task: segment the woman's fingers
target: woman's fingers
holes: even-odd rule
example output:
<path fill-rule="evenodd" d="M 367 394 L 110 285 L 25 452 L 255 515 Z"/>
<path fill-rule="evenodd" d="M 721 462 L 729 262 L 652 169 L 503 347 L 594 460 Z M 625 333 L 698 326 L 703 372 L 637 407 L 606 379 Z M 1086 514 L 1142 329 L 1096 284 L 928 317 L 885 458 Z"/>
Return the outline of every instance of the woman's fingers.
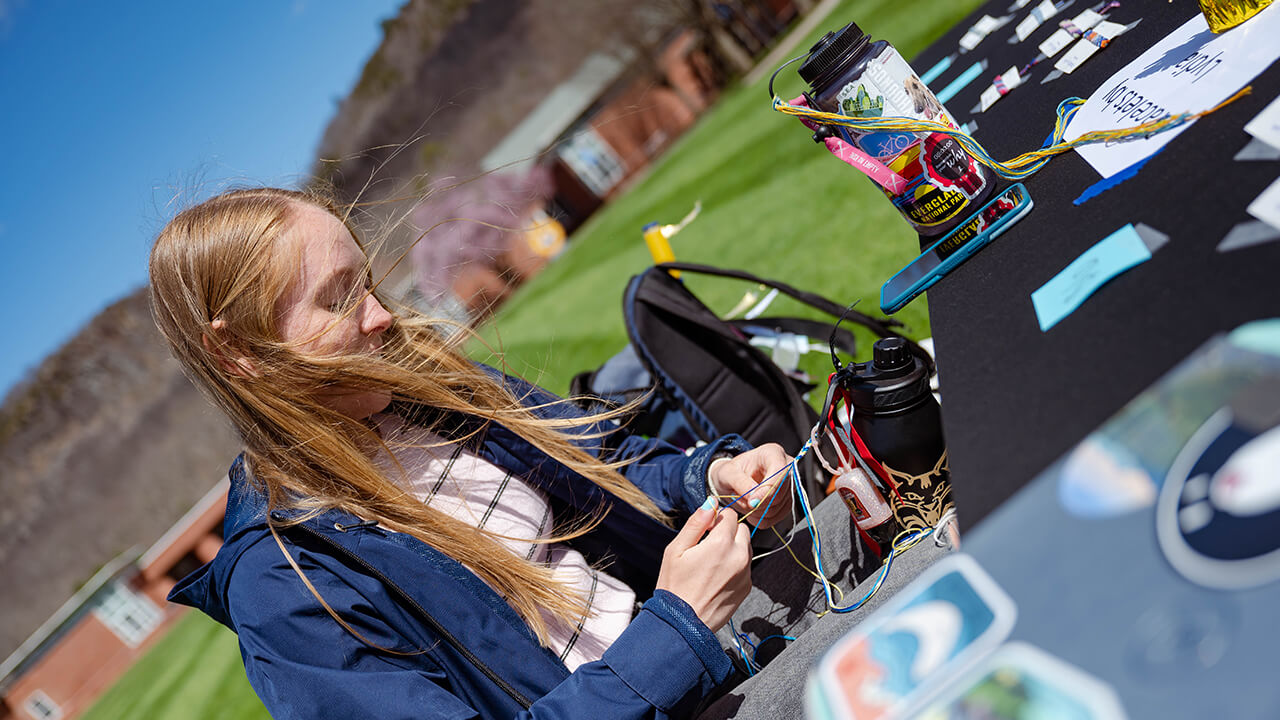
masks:
<path fill-rule="evenodd" d="M 768 528 L 790 512 L 791 500 L 790 495 L 785 486 L 788 476 L 787 469 L 793 460 L 778 444 L 769 443 L 748 451 L 714 467 L 715 474 L 711 479 L 712 485 L 718 493 L 736 499 L 732 507 L 753 524 Z"/>
<path fill-rule="evenodd" d="M 682 598 L 708 627 L 714 630 L 722 626 L 741 602 L 750 587 L 750 529 L 737 522 L 736 513 L 710 510 L 704 505 L 691 517 L 666 549 L 656 586 L 671 592 Z"/>
<path fill-rule="evenodd" d="M 682 553 L 698 544 L 706 532 L 712 525 L 717 513 L 714 498 L 708 498 L 704 505 L 692 514 L 673 540 L 667 545 L 667 552 Z"/>

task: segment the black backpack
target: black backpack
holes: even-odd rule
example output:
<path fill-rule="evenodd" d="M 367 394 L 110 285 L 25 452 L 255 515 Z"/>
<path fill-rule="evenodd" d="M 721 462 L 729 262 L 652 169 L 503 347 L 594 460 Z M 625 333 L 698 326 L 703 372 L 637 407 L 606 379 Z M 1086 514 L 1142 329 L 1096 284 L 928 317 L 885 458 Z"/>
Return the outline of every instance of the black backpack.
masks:
<path fill-rule="evenodd" d="M 751 337 L 766 333 L 789 332 L 822 340 L 853 356 L 856 347 L 853 334 L 842 328 L 834 332 L 832 324 L 796 317 L 763 317 L 724 321 L 693 295 L 669 270 L 732 278 L 767 286 L 832 316 L 865 326 L 880 337 L 896 336 L 900 321 L 869 316 L 842 306 L 822 296 L 745 272 L 695 264 L 674 262 L 654 266 L 630 279 L 624 294 L 623 309 L 630 346 L 596 370 L 578 374 L 571 383 L 571 393 L 585 408 L 595 411 L 615 407 L 650 392 L 647 402 L 625 421 L 632 432 L 659 437 L 685 448 L 727 433 L 737 433 L 755 445 L 775 441 L 793 455 L 801 448 L 819 418 L 801 395 L 814 387 L 787 375 L 769 356 L 750 344 Z M 818 467 L 810 455 L 802 469 L 814 488 L 826 486 Z M 914 342 L 908 346 L 932 368 L 932 358 Z"/>

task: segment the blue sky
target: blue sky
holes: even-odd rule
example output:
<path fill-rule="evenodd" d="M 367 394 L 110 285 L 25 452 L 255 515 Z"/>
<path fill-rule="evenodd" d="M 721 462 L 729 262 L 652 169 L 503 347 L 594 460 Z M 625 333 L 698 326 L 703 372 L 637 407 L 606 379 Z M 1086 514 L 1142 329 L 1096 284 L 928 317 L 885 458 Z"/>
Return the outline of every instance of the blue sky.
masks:
<path fill-rule="evenodd" d="M 172 197 L 206 196 L 232 182 L 296 186 L 310 169 L 318 142 L 340 99 L 349 91 L 381 37 L 380 21 L 393 16 L 404 0 L 270 0 L 209 3 L 134 1 L 0 0 L 0 300 L 0 325 L 6 338 L 0 360 L 0 396 L 104 307 L 146 282 L 146 257 L 153 237 L 173 211 Z"/>

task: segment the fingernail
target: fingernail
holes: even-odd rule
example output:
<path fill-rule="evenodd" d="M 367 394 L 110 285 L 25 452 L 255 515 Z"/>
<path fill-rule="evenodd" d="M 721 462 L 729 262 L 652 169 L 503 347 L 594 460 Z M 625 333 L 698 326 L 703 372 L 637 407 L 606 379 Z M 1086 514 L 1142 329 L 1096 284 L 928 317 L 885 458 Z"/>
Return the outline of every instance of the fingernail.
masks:
<path fill-rule="evenodd" d="M 758 498 L 753 498 L 748 503 L 751 508 L 756 508 L 761 504 L 761 500 Z"/>
<path fill-rule="evenodd" d="M 703 504 L 699 509 L 709 511 L 714 509 L 716 505 L 716 500 L 712 497 L 707 497 Z"/>

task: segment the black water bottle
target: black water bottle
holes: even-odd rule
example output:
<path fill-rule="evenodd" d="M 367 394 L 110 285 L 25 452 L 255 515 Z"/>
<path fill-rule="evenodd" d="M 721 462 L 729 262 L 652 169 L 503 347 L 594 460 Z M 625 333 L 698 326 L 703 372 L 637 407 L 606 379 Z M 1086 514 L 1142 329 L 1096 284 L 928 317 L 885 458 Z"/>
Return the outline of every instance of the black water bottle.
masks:
<path fill-rule="evenodd" d="M 904 338 L 892 337 L 878 340 L 874 345 L 872 362 L 855 364 L 842 381 L 854 405 L 852 423 L 873 456 L 888 470 L 897 488 L 897 495 L 891 501 L 901 529 L 910 530 L 932 527 L 952 505 L 945 444 L 941 424 L 940 407 L 930 388 L 930 371 L 924 361 L 913 354 Z"/>

